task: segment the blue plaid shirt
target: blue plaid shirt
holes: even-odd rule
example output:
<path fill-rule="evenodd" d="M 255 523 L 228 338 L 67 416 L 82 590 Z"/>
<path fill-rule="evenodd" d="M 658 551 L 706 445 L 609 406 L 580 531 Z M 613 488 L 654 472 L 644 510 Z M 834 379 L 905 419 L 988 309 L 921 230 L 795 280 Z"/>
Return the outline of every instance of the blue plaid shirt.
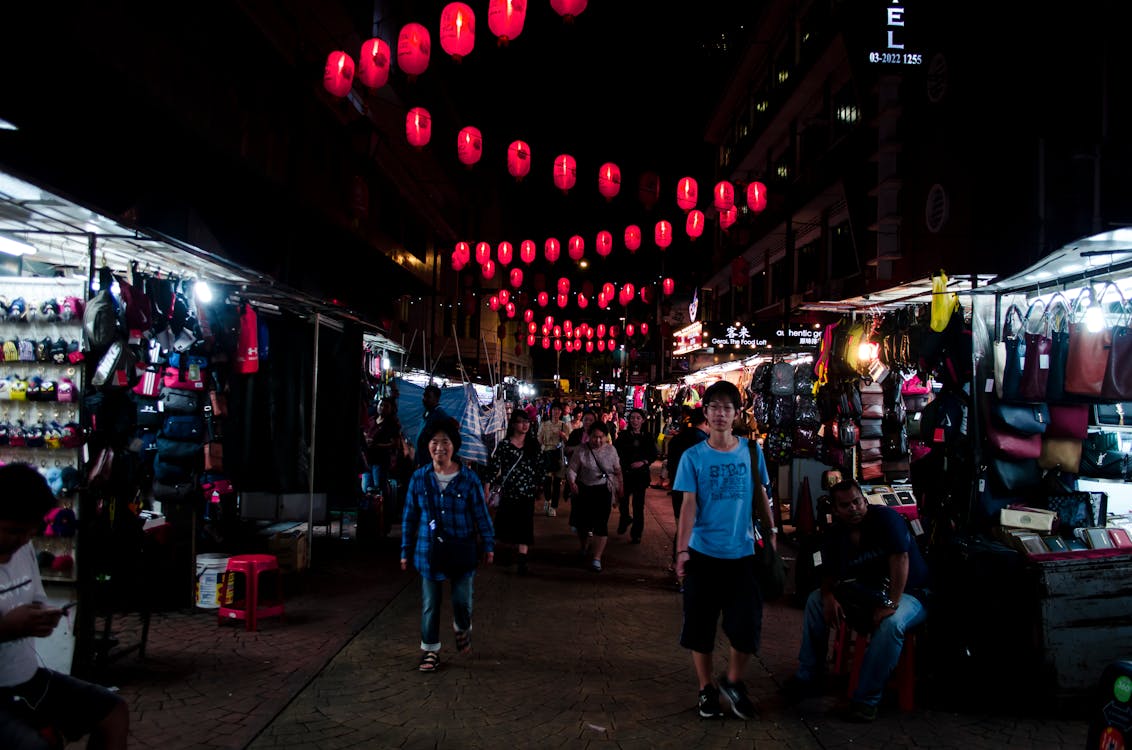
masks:
<path fill-rule="evenodd" d="M 456 538 L 480 537 L 482 553 L 494 552 L 494 531 L 480 480 L 473 470 L 463 465 L 441 494 L 432 463 L 416 470 L 409 479 L 403 517 L 401 557 L 411 560 L 422 576 L 431 580 L 445 580 L 445 575 L 438 571 L 432 571 L 429 564 L 432 538 L 430 509 L 440 515 L 444 530 Z"/>

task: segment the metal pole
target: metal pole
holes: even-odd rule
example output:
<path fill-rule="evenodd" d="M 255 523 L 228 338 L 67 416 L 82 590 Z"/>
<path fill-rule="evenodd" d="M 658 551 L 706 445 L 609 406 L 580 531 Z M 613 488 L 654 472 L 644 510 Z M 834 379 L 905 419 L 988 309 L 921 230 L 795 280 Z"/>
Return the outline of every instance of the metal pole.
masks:
<path fill-rule="evenodd" d="M 319 359 L 321 314 L 316 312 L 314 318 L 313 357 L 312 391 L 311 398 L 311 421 L 310 460 L 308 476 L 308 494 L 307 565 L 311 566 L 313 547 L 314 506 L 315 472 L 317 421 L 317 404 L 319 380 Z"/>

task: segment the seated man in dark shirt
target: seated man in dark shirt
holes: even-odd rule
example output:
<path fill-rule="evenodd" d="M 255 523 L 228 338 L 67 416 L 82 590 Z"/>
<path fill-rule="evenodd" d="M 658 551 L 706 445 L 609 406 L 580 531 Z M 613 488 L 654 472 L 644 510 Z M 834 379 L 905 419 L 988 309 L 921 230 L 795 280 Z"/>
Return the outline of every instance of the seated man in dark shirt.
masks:
<path fill-rule="evenodd" d="M 862 664 L 858 685 L 845 718 L 856 721 L 873 721 L 885 684 L 898 662 L 906 632 L 924 622 L 926 616 L 923 593 L 929 572 L 904 518 L 888 507 L 868 504 L 860 487 L 855 481 L 845 480 L 830 489 L 835 521 L 826 534 L 821 553 L 822 586 L 807 599 L 798 669 L 793 679 L 787 683 L 787 692 L 796 698 L 819 693 L 826 662 L 829 628 L 846 616 L 834 592 L 839 583 L 851 580 L 863 590 L 878 591 L 877 604 L 871 614 L 872 633 Z"/>

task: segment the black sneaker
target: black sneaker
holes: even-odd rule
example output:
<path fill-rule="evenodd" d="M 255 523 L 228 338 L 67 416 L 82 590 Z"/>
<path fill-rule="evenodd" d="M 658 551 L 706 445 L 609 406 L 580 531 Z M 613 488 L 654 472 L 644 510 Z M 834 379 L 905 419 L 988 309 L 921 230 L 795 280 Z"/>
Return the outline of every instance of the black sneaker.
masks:
<path fill-rule="evenodd" d="M 723 716 L 723 712 L 719 700 L 719 691 L 714 685 L 708 685 L 699 692 L 698 707 L 699 715 L 703 718 L 719 718 Z"/>
<path fill-rule="evenodd" d="M 738 717 L 745 720 L 750 720 L 757 718 L 757 712 L 754 705 L 749 698 L 745 684 L 741 681 L 729 682 L 724 674 L 719 678 L 720 690 L 727 698 L 731 704 L 733 713 Z"/>
<path fill-rule="evenodd" d="M 856 723 L 870 723 L 876 720 L 878 713 L 877 706 L 858 702 L 853 702 L 841 712 L 841 718 L 847 722 Z"/>

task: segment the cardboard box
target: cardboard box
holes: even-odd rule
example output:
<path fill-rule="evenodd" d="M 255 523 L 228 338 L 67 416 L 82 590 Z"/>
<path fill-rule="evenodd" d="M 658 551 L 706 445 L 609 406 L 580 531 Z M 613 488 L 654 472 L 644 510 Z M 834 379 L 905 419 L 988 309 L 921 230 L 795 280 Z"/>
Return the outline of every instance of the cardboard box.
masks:
<path fill-rule="evenodd" d="M 296 572 L 306 570 L 309 564 L 308 549 L 308 539 L 306 529 L 302 527 L 283 532 L 278 532 L 269 538 L 268 545 L 270 553 L 276 556 L 282 572 Z"/>
<path fill-rule="evenodd" d="M 1048 533 L 1052 531 L 1054 522 L 1057 517 L 1056 513 L 1047 510 L 1024 507 L 1016 507 L 1014 508 L 1005 508 L 1000 511 L 1000 523 L 1003 527 L 1016 528 Z"/>

